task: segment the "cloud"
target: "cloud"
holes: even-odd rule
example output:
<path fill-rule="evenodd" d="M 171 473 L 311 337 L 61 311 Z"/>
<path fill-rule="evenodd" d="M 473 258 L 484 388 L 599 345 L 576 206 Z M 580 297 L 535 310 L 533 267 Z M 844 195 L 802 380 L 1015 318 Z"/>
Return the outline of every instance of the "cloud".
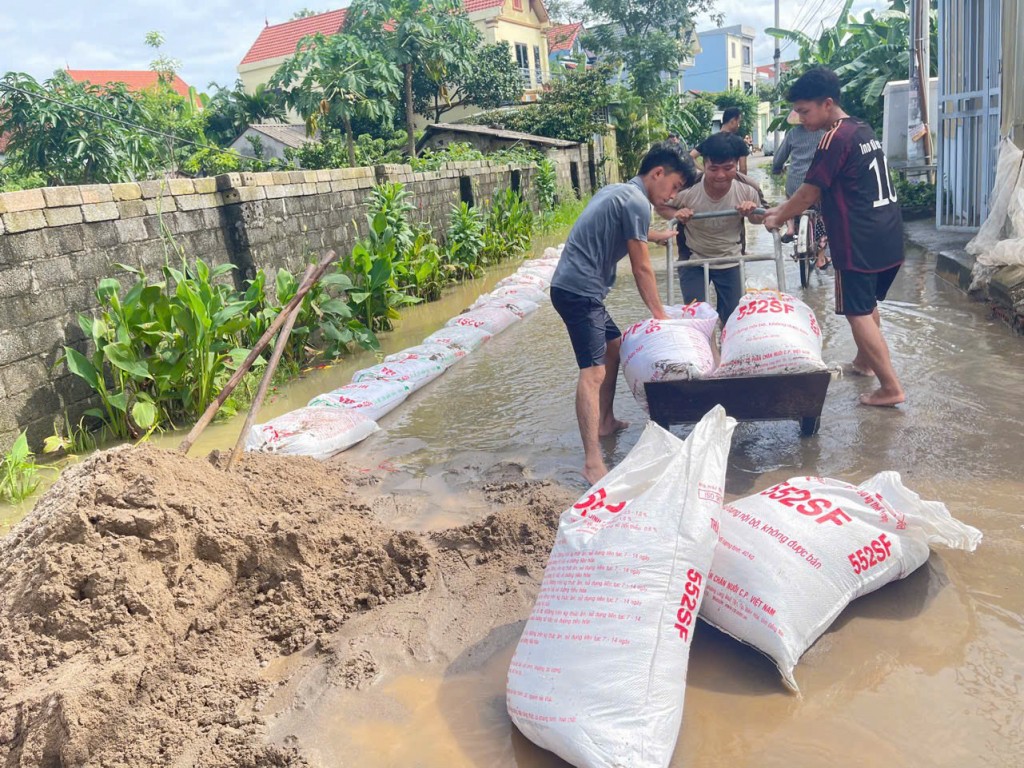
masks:
<path fill-rule="evenodd" d="M 182 62 L 181 76 L 202 91 L 211 80 L 229 86 L 237 78 L 236 66 L 268 20 L 273 24 L 288 20 L 294 12 L 306 7 L 325 11 L 346 6 L 348 1 L 277 0 L 273 3 L 239 3 L 228 0 L 205 0 L 195 3 L 167 3 L 162 0 L 111 0 L 101 3 L 83 3 L 78 0 L 42 0 L 5 3 L 0 16 L 0 72 L 23 71 L 41 80 L 49 77 L 53 71 L 68 66 L 83 69 L 146 69 L 156 53 L 143 42 L 147 32 L 158 29 L 166 39 L 161 52 Z"/>

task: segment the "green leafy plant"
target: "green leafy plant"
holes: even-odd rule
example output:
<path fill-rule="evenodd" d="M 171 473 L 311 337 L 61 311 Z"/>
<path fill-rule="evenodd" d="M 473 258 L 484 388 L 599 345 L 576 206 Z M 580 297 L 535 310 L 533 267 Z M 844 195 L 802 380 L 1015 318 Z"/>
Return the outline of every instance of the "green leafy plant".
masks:
<path fill-rule="evenodd" d="M 325 276 L 305 294 L 282 358 L 282 366 L 294 372 L 321 355 L 327 359 L 333 359 L 341 355 L 354 343 L 364 348 L 375 350 L 379 345 L 375 337 L 355 315 L 345 295 L 354 287 L 349 275 L 336 271 Z M 245 299 L 249 304 L 249 314 L 253 320 L 246 332 L 249 346 L 259 338 L 298 291 L 299 282 L 295 275 L 282 267 L 275 276 L 273 298 L 266 292 L 266 274 L 260 269 L 247 288 Z"/>
<path fill-rule="evenodd" d="M 100 441 L 99 437 L 88 429 L 84 418 L 80 419 L 77 425 L 72 425 L 66 411 L 63 416 L 63 424 L 55 420 L 54 427 L 54 434 L 44 439 L 43 453 L 56 453 L 61 451 L 70 455 L 76 455 L 88 453 L 96 449 Z"/>
<path fill-rule="evenodd" d="M 487 217 L 483 237 L 484 243 L 481 254 L 483 264 L 490 264 L 522 255 L 528 248 L 534 227 L 534 215 L 527 204 L 518 193 L 509 188 L 496 195 Z"/>
<path fill-rule="evenodd" d="M 542 158 L 537 163 L 537 167 L 534 177 L 534 181 L 541 213 L 547 213 L 555 209 L 556 199 L 556 172 L 554 164 L 546 158 Z"/>
<path fill-rule="evenodd" d="M 453 279 L 460 280 L 474 277 L 481 269 L 480 261 L 484 246 L 484 234 L 485 222 L 483 213 L 479 208 L 471 207 L 464 201 L 452 208 L 446 234 L 447 261 Z"/>
<path fill-rule="evenodd" d="M 450 279 L 440 246 L 434 241 L 430 227 L 425 225 L 417 228 L 412 242 L 407 252 L 401 272 L 402 276 L 400 287 L 411 295 L 427 302 L 437 300 Z"/>
<path fill-rule="evenodd" d="M 411 245 L 413 238 L 413 231 L 408 221 L 408 215 L 416 208 L 410 201 L 410 196 L 402 183 L 389 182 L 375 185 L 366 201 L 368 208 L 368 220 L 372 223 L 379 214 L 384 217 L 387 227 L 395 241 L 396 255 L 401 260 Z"/>
<path fill-rule="evenodd" d="M 418 298 L 408 295 L 398 287 L 396 277 L 401 269 L 398 242 L 384 212 L 378 212 L 374 217 L 369 217 L 370 231 L 367 239 L 358 243 L 343 263 L 342 270 L 353 278 L 354 287 L 347 295 L 355 313 L 368 329 L 374 332 L 392 330 L 394 321 L 400 316 L 398 310 L 403 306 L 419 302 Z"/>
<path fill-rule="evenodd" d="M 156 359 L 156 351 L 162 335 L 161 323 L 168 313 L 162 306 L 162 285 L 152 285 L 142 276 L 121 299 L 121 284 L 114 278 L 102 279 L 95 293 L 101 309 L 96 317 L 79 316 L 78 321 L 92 351 L 89 358 L 73 347 L 66 346 L 60 362 L 65 362 L 70 372 L 86 381 L 99 396 L 102 407 L 86 410 L 86 415 L 100 420 L 113 436 L 123 439 L 140 437 L 159 423 L 158 405 L 151 393 L 156 382 L 149 369 L 148 360 Z"/>
<path fill-rule="evenodd" d="M 10 449 L 0 459 L 0 499 L 16 502 L 25 499 L 35 491 L 39 483 L 37 476 L 39 471 L 35 463 L 34 456 L 29 449 L 26 433 L 21 432 Z"/>

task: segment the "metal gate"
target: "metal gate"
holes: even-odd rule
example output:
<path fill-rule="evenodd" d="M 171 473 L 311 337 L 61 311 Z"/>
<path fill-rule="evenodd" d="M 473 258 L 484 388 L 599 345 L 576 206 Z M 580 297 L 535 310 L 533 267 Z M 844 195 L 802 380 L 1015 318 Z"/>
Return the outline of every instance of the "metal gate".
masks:
<path fill-rule="evenodd" d="M 1000 118 L 1001 0 L 939 0 L 939 64 L 937 224 L 941 228 L 968 230 L 977 229 L 986 216 L 994 177 Z"/>

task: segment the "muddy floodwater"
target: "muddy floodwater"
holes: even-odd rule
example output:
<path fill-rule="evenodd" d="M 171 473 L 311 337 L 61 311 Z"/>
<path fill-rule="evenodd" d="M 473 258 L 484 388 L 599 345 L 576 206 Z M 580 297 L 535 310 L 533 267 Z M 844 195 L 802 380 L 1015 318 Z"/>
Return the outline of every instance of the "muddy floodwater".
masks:
<path fill-rule="evenodd" d="M 975 554 L 937 552 L 917 573 L 853 603 L 805 656 L 796 671 L 803 698 L 787 693 L 770 661 L 702 623 L 692 648 L 683 725 L 673 766 L 1018 766 L 1024 764 L 1024 543 L 1022 435 L 1024 431 L 1024 342 L 987 318 L 984 309 L 935 277 L 932 259 L 912 251 L 882 311 L 883 326 L 909 399 L 900 409 L 870 409 L 856 403 L 872 382 L 852 376 L 831 384 L 817 437 L 801 438 L 796 422 L 740 424 L 734 435 L 726 489 L 731 498 L 755 492 L 793 475 L 818 474 L 858 482 L 881 470 L 896 470 L 921 496 L 945 502 L 955 516 L 983 531 L 985 539 Z M 474 489 L 494 466 L 524 467 L 528 476 L 583 488 L 579 439 L 572 406 L 576 372 L 567 337 L 554 310 L 549 305 L 493 340 L 380 421 L 382 431 L 345 455 L 358 465 L 391 469 L 379 492 L 394 495 L 394 506 L 379 505 L 391 525 L 427 530 L 473 520 L 483 507 Z M 521 625 L 498 627 L 452 663 L 418 662 L 362 691 L 341 691 L 313 684 L 288 691 L 297 700 L 285 706 L 275 730 L 279 738 L 295 741 L 324 765 L 455 767 L 465 766 L 556 766 L 564 763 L 523 739 L 510 724 L 504 705 L 505 674 Z M 809 289 L 801 290 L 795 263 L 787 267 L 788 289 L 812 305 L 822 326 L 826 362 L 849 362 L 855 350 L 846 321 L 832 314 L 832 274 L 813 275 Z M 617 396 L 619 414 L 634 424 L 606 444 L 608 459 L 619 462 L 640 436 L 644 417 L 620 378 Z M 609 298 L 610 310 L 622 328 L 646 315 L 629 272 L 621 274 Z M 748 274 L 748 287 L 774 286 L 773 265 L 763 263 Z M 751 228 L 751 249 L 769 253 L 773 244 L 766 232 Z M 654 258 L 664 287 L 664 260 L 659 250 Z M 403 505 L 410 496 L 431 500 L 428 505 Z M 426 324 L 408 342 L 412 343 L 434 329 Z"/>
<path fill-rule="evenodd" d="M 985 539 L 975 553 L 937 551 L 919 571 L 850 605 L 795 669 L 802 696 L 787 693 L 775 668 L 764 657 L 702 623 L 694 634 L 684 716 L 673 767 L 871 766 L 1024 766 L 1024 516 L 1020 512 L 1024 489 L 1024 342 L 987 316 L 984 308 L 935 277 L 933 259 L 912 250 L 882 310 L 883 329 L 909 400 L 897 410 L 860 407 L 856 398 L 873 387 L 872 381 L 850 376 L 832 380 L 817 436 L 802 438 L 796 422 L 741 423 L 734 433 L 725 488 L 730 499 L 750 494 L 794 475 L 821 475 L 857 482 L 883 470 L 898 470 L 906 484 L 925 498 L 943 501 L 955 517 L 982 530 Z M 429 531 L 478 520 L 487 506 L 480 485 L 503 475 L 549 480 L 582 491 L 582 455 L 573 408 L 576 369 L 564 327 L 548 304 L 446 372 L 380 421 L 381 430 L 341 459 L 384 476 L 376 490 L 393 502 L 373 507 L 388 526 Z M 298 655 L 268 669 L 267 676 L 288 679 L 268 708 L 274 740 L 300 747 L 314 765 L 371 768 L 549 767 L 566 764 L 520 737 L 504 711 L 505 674 L 523 623 L 517 622 L 465 640 L 468 648 L 453 659 L 407 658 L 358 690 L 346 689 L 298 672 L 308 657 Z M 815 309 L 822 330 L 826 363 L 851 361 L 855 350 L 846 321 L 832 314 L 832 272 L 812 275 L 810 287 L 801 290 L 795 263 L 787 263 L 788 289 Z M 405 315 L 399 330 L 385 339 L 383 355 L 418 343 L 509 271 L 511 266 Z M 374 354 L 365 353 L 309 375 L 268 401 L 260 421 L 303 405 L 313 396 L 348 382 L 355 370 L 376 363 Z M 609 462 L 620 462 L 639 438 L 645 418 L 620 377 L 616 410 L 633 425 L 604 444 Z M 607 304 L 622 329 L 647 315 L 625 261 Z M 232 445 L 241 419 L 208 428 L 192 455 Z M 747 287 L 775 287 L 774 266 L 764 263 L 749 270 Z M 772 239 L 761 228 L 749 227 L 749 248 L 771 253 Z M 653 261 L 665 296 L 664 250 L 656 249 Z M 173 447 L 181 435 L 159 438 L 163 447 Z"/>

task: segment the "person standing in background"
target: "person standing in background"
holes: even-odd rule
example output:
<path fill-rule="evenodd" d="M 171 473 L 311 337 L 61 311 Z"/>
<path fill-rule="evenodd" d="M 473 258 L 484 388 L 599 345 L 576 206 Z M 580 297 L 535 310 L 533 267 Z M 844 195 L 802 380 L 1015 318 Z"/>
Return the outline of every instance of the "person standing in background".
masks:
<path fill-rule="evenodd" d="M 819 144 L 825 133 L 824 128 L 812 131 L 800 124 L 799 117 L 794 110 L 786 120 L 794 127 L 786 132 L 784 140 L 773 158 L 772 173 L 777 176 L 783 173 L 787 159 L 790 166 L 786 172 L 786 197 L 790 199 L 803 182 Z M 814 217 L 815 227 L 814 236 L 816 252 L 816 267 L 822 269 L 828 265 L 825 254 L 826 230 L 822 217 Z M 783 242 L 791 242 L 795 231 L 794 218 L 787 221 L 787 232 L 782 238 Z M 816 205 L 812 208 L 820 213 L 820 206 Z"/>

